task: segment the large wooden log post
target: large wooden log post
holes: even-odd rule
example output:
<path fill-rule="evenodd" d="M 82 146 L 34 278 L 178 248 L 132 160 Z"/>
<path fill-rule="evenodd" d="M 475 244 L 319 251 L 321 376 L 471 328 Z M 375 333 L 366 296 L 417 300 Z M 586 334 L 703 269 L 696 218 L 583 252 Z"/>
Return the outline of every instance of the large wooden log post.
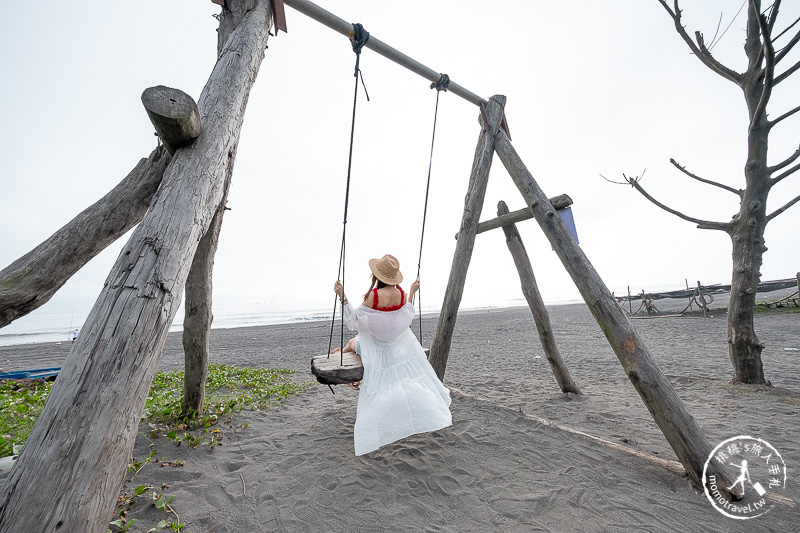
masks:
<path fill-rule="evenodd" d="M 102 198 L 79 214 L 45 241 L 0 271 L 0 328 L 42 306 L 84 265 L 131 228 L 140 222 L 161 182 L 164 172 L 172 158 L 164 147 L 159 147 L 145 159 L 141 159 L 131 172 L 113 189 Z"/>
<path fill-rule="evenodd" d="M 182 341 L 184 352 L 184 390 L 182 404 L 182 416 L 203 412 L 210 347 L 210 331 L 213 321 L 212 295 L 214 261 L 225 211 L 235 158 L 235 148 L 230 158 L 231 164 L 227 167 L 224 182 L 222 198 L 209 227 L 199 242 L 188 276 L 184 292 L 184 303 L 185 313 L 182 336 Z M 230 0 L 222 3 L 218 33 L 217 55 L 221 55 L 230 35 L 239 25 L 246 14 L 252 7 L 253 0 Z"/>
<path fill-rule="evenodd" d="M 177 310 L 194 253 L 222 199 L 225 175 L 237 145 L 247 100 L 267 46 L 272 9 L 268 0 L 258 0 L 230 37 L 198 101 L 205 130 L 192 146 L 177 151 L 154 201 L 117 260 L 96 303 L 49 396 L 45 406 L 14 468 L 6 479 L 0 498 L 0 531 L 58 531 L 105 532 L 117 498 L 145 402 L 170 325 Z"/>
<path fill-rule="evenodd" d="M 163 86 L 156 86 L 145 89 L 141 97 L 142 102 L 158 136 L 170 153 L 174 155 L 177 149 L 188 145 L 198 137 L 203 129 L 197 104 L 191 96 L 180 90 Z"/>
<path fill-rule="evenodd" d="M 495 141 L 495 150 L 532 211 L 534 217 L 549 240 L 574 282 L 617 356 L 630 380 L 693 482 L 701 484 L 703 466 L 713 447 L 650 355 L 645 345 L 565 225 L 519 157 L 504 132 L 498 131 Z"/>
<path fill-rule="evenodd" d="M 448 283 L 438 322 L 436 334 L 431 346 L 429 360 L 439 379 L 443 379 L 458 311 L 464 287 L 467 272 L 471 258 L 478 224 L 484 201 L 494 150 L 494 138 L 503 116 L 503 109 L 506 100 L 505 96 L 495 95 L 489 101 L 486 108 L 487 124 L 481 115 L 482 130 L 476 147 L 459 235 L 449 277 Z"/>
<path fill-rule="evenodd" d="M 223 202 L 215 212 L 208 230 L 201 238 L 190 268 L 184 292 L 184 307 L 185 311 L 182 336 L 182 343 L 184 351 L 184 388 L 181 413 L 185 417 L 203 411 L 210 347 L 210 331 L 213 320 L 212 303 L 213 298 L 212 283 L 214 260 L 225 209 L 224 204 L 231 176 L 232 165 L 225 180 Z"/>
<path fill-rule="evenodd" d="M 506 237 L 506 242 L 519 274 L 522 290 L 532 312 L 534 320 L 544 352 L 558 384 L 562 392 L 569 393 L 582 394 L 573 379 L 559 352 L 551 326 L 548 313 L 538 288 L 530 260 L 515 224 L 502 226 Z M 498 219 L 510 213 L 507 206 L 502 199 L 498 204 Z"/>

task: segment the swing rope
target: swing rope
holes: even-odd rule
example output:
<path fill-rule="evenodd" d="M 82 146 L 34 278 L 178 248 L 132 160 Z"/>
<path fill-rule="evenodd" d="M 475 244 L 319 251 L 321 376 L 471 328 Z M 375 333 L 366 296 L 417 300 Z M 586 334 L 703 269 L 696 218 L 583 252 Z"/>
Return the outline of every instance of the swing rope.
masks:
<path fill-rule="evenodd" d="M 343 289 L 342 293 L 345 294 L 345 263 L 346 241 L 346 230 L 352 162 L 356 112 L 359 79 L 360 79 L 368 102 L 369 98 L 360 68 L 360 52 L 369 39 L 369 34 L 361 24 L 353 23 L 353 34 L 349 37 L 356 56 L 354 76 L 355 82 L 348 163 L 341 245 L 337 278 L 341 281 Z M 340 335 L 340 365 L 343 364 L 344 332 L 344 298 L 340 299 L 342 316 Z M 335 297 L 328 349 L 328 358 L 330 357 L 337 304 Z M 333 388 L 329 386 L 332 393 Z"/>
<path fill-rule="evenodd" d="M 421 262 L 423 247 L 426 220 L 432 169 L 432 162 L 438 113 L 439 95 L 441 91 L 447 91 L 450 81 L 448 74 L 441 74 L 438 82 L 432 83 L 430 87 L 437 90 L 430 154 L 423 214 L 419 254 L 417 275 L 416 279 L 419 280 L 421 268 Z M 417 295 L 419 308 L 419 341 L 421 345 L 423 341 L 422 326 L 422 317 L 421 290 L 419 290 Z"/>

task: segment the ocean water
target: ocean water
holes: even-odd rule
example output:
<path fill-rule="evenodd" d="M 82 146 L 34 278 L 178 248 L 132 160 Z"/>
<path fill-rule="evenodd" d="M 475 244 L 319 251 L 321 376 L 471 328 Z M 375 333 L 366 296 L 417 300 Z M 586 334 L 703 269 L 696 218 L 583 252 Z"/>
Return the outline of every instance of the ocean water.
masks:
<path fill-rule="evenodd" d="M 331 320 L 332 309 L 292 309 L 280 308 L 276 304 L 267 302 L 250 303 L 215 307 L 212 329 L 243 327 L 325 320 Z M 88 315 L 88 311 L 84 313 L 33 313 L 10 324 L 0 330 L 0 346 L 35 343 L 66 342 L 72 340 L 72 332 L 76 329 L 80 330 Z M 181 308 L 169 331 L 181 331 L 184 313 Z"/>
<path fill-rule="evenodd" d="M 72 313 L 34 313 L 30 315 L 23 317 L 0 329 L 0 346 L 34 343 L 55 342 L 66 342 L 72 339 L 71 332 L 80 327 L 85 317 L 80 317 Z"/>
<path fill-rule="evenodd" d="M 249 302 L 251 303 L 214 304 L 214 318 L 212 329 L 245 327 L 317 321 L 330 321 L 333 313 L 332 305 L 327 309 L 311 306 L 293 308 L 277 302 Z M 0 329 L 0 346 L 4 346 L 35 343 L 45 343 L 70 342 L 75 329 L 80 330 L 88 315 L 88 310 L 83 313 L 46 313 L 41 309 Z M 517 298 L 488 305 L 481 302 L 463 302 L 460 309 L 467 310 L 504 308 L 528 305 L 523 298 Z M 183 309 L 180 309 L 169 331 L 182 331 Z M 547 302 L 548 305 L 575 303 L 575 299 L 561 301 Z M 423 314 L 438 313 L 439 308 L 423 308 Z M 337 319 L 341 313 L 337 308 Z"/>

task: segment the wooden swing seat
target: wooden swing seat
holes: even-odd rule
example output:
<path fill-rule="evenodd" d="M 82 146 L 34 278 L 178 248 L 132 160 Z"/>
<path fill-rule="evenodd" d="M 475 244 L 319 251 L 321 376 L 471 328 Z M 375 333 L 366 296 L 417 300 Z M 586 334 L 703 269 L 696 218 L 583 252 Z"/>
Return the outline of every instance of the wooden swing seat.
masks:
<path fill-rule="evenodd" d="M 328 385 L 345 384 L 355 383 L 362 380 L 364 371 L 363 365 L 360 356 L 353 352 L 347 352 L 342 355 L 338 353 L 328 355 L 324 354 L 313 357 L 311 363 L 311 371 L 319 383 Z"/>
<path fill-rule="evenodd" d="M 313 357 L 311 363 L 311 372 L 317 378 L 318 382 L 325 385 L 346 384 L 350 384 L 362 381 L 364 370 L 361 358 L 359 355 L 353 352 L 347 352 L 342 356 L 338 353 L 334 353 L 329 356 L 324 354 Z M 425 356 L 430 357 L 430 348 L 424 348 Z"/>

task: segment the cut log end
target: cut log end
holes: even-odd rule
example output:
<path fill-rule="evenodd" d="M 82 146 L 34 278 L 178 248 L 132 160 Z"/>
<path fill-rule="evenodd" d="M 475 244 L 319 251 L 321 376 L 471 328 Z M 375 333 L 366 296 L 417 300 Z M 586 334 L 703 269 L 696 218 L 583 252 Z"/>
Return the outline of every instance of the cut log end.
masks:
<path fill-rule="evenodd" d="M 142 102 L 150 119 L 163 143 L 172 154 L 179 148 L 189 144 L 200 135 L 202 128 L 198 106 L 192 97 L 180 90 L 163 86 L 155 86 L 145 90 L 142 95 Z"/>

